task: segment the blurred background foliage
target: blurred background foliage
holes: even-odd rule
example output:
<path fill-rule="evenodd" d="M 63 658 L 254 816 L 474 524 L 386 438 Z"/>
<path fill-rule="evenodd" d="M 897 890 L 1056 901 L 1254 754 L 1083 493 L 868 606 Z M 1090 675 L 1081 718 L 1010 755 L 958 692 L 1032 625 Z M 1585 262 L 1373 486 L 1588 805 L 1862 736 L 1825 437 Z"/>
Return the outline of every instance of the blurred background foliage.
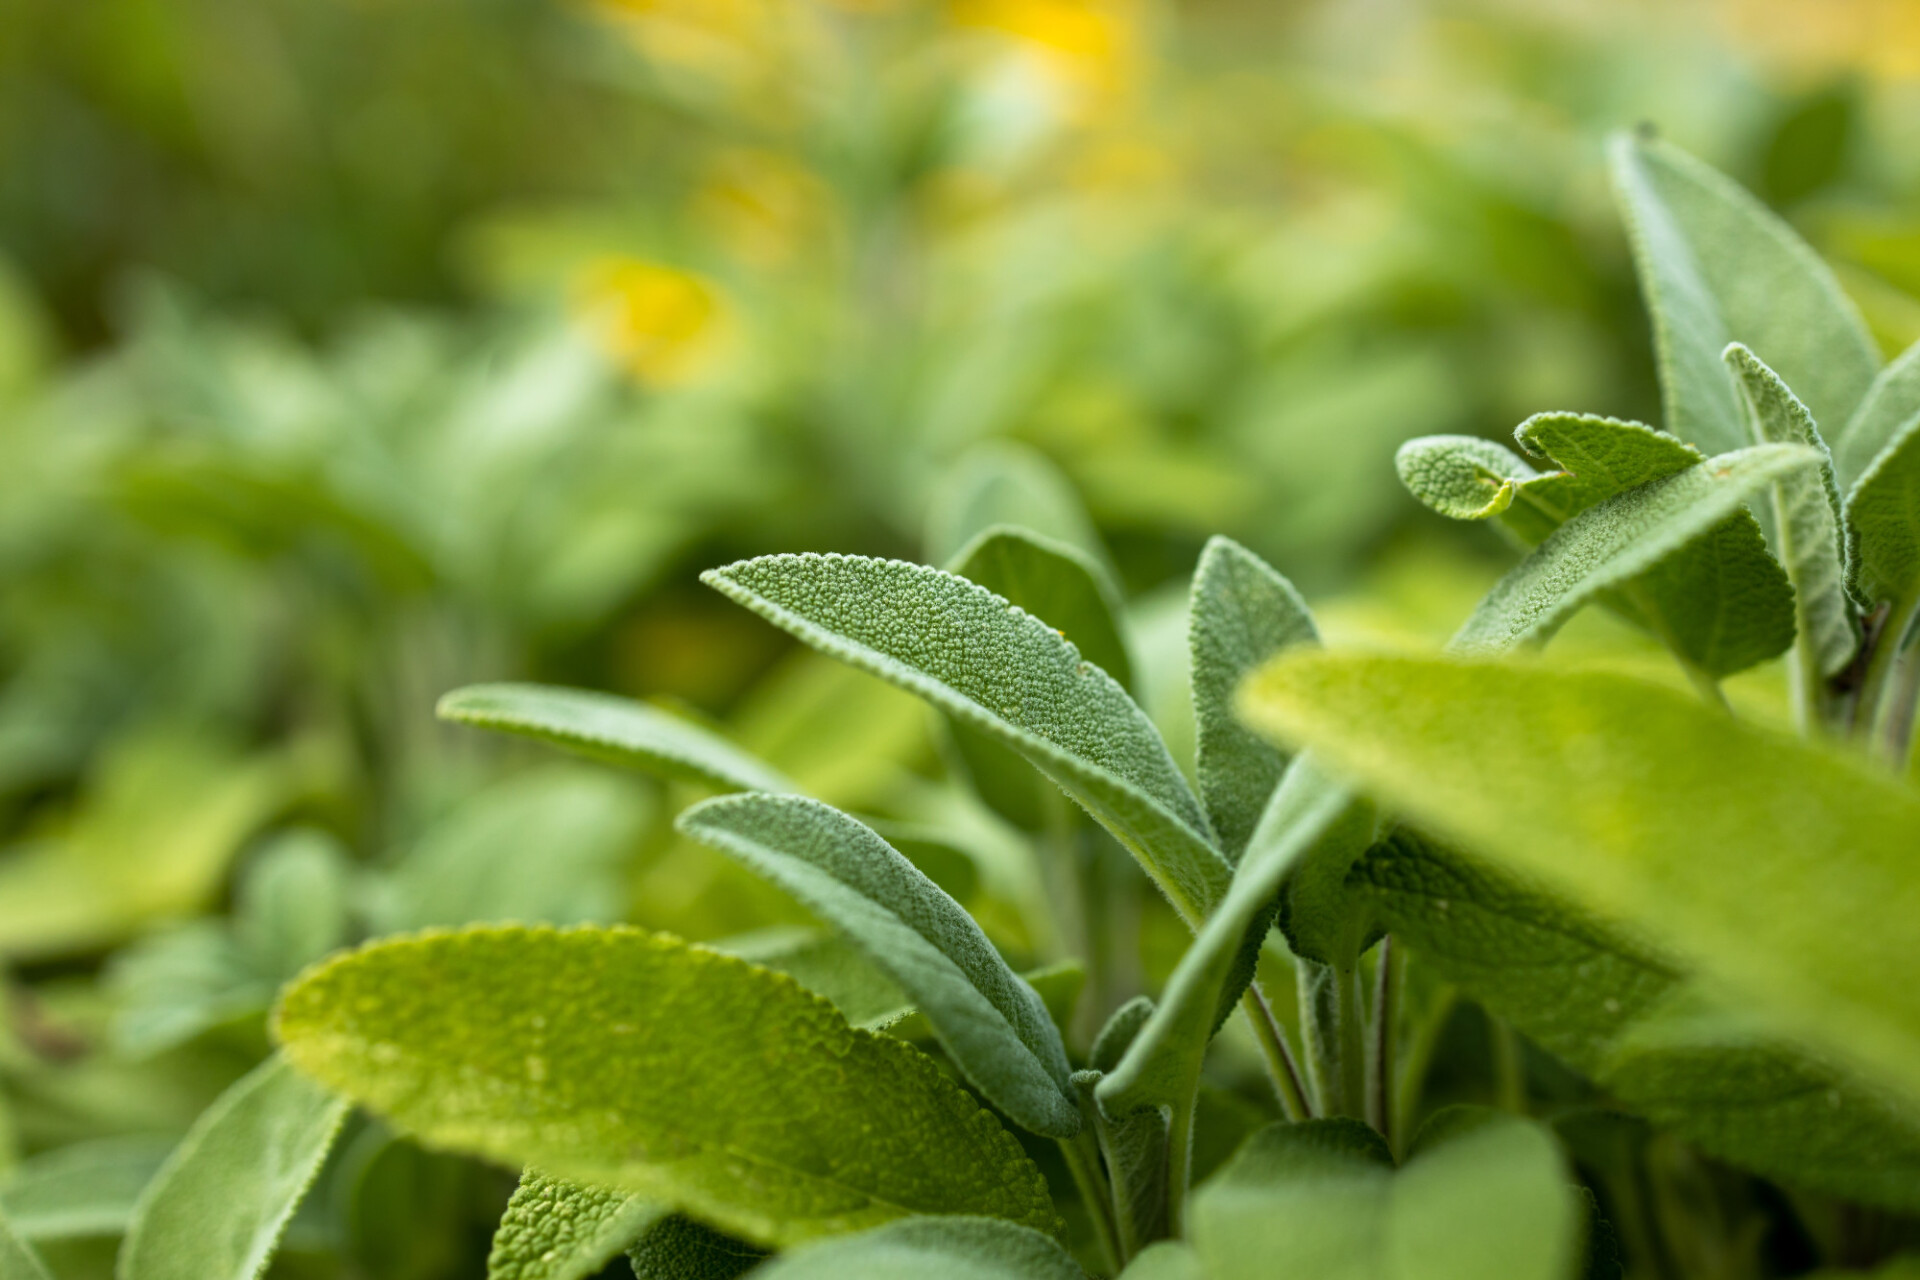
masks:
<path fill-rule="evenodd" d="M 1500 565 L 1490 545 L 1421 520 L 1390 466 L 1401 439 L 1446 430 L 1501 435 L 1532 411 L 1562 407 L 1658 421 L 1647 335 L 1599 154 L 1606 132 L 1647 120 L 1770 200 L 1833 260 L 1889 353 L 1920 332 L 1920 9 L 1902 0 L 1512 0 L 93 0 L 11 0 L 0 12 L 0 650 L 0 1163 L 48 1180 L 135 1188 L 202 1105 L 265 1050 L 261 1014 L 278 982 L 328 948 L 375 931 L 486 918 L 631 919 L 710 939 L 805 922 L 793 905 L 671 836 L 676 794 L 434 724 L 434 697 L 467 681 L 521 677 L 615 689 L 721 724 L 823 798 L 893 821 L 1010 949 L 1041 960 L 1100 939 L 1054 937 L 1008 823 L 955 785 L 951 746 L 916 702 L 801 653 L 694 582 L 698 569 L 760 552 L 819 548 L 943 561 L 983 522 L 1011 516 L 1094 551 L 1129 593 L 1146 696 L 1176 745 L 1183 735 L 1181 586 L 1206 535 L 1224 531 L 1272 559 L 1352 635 L 1442 637 Z M 286 1268 L 385 1277 L 465 1274 L 483 1247 L 498 1180 L 364 1126 L 296 1227 Z M 105 1274 L 115 1219 L 105 1191 L 93 1218 L 42 1241 L 63 1275 Z M 1141 918 L 1138 982 L 1152 982 L 1179 941 L 1130 888 L 1112 910 Z"/>

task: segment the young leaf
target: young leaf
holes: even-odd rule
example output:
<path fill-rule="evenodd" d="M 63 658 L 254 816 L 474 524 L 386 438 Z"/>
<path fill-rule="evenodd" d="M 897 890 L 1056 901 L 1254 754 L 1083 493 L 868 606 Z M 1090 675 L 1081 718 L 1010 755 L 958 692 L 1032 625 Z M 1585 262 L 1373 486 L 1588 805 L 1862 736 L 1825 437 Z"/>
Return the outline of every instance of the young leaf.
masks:
<path fill-rule="evenodd" d="M 1323 1280 L 1455 1280 L 1460 1277 L 1500 1277 L 1504 1280 L 1565 1280 L 1578 1256 L 1583 1220 L 1567 1168 L 1551 1137 L 1538 1125 L 1507 1114 L 1458 1108 L 1439 1114 L 1421 1131 L 1404 1166 L 1396 1170 L 1384 1141 L 1372 1129 L 1351 1120 L 1319 1120 L 1262 1129 L 1194 1196 L 1192 1242 L 1212 1280 L 1298 1275 Z"/>
<path fill-rule="evenodd" d="M 1212 840 L 1206 817 L 1151 724 L 1120 686 L 1047 625 L 973 583 L 923 566 L 851 556 L 806 554 L 763 557 L 708 571 L 702 580 L 814 647 L 907 690 L 1019 752 L 1088 809 L 1138 860 L 1194 928 L 1226 889 L 1231 870 Z"/>
<path fill-rule="evenodd" d="M 1886 447 L 1920 417 L 1920 343 L 1916 343 L 1881 370 L 1852 419 L 1837 426 L 1830 438 L 1838 487 L 1842 493 L 1847 493 Z"/>
<path fill-rule="evenodd" d="M 706 801 L 684 812 L 676 824 L 684 833 L 724 853 L 781 886 L 862 950 L 868 960 L 886 972 L 918 1007 L 959 1069 L 987 1098 L 1023 1127 L 1049 1137 L 1070 1138 L 1081 1128 L 1065 1048 L 1038 995 L 1009 969 L 970 915 L 868 827 L 820 801 L 751 793 Z"/>
<path fill-rule="evenodd" d="M 1844 667 L 1857 649 L 1859 639 L 1853 607 L 1846 590 L 1840 499 L 1834 477 L 1832 459 L 1808 410 L 1780 378 L 1746 347 L 1736 342 L 1724 353 L 1760 443 L 1794 443 L 1814 449 L 1819 454 L 1819 467 L 1794 471 L 1773 483 L 1775 546 L 1795 593 L 1796 632 L 1803 652 L 1803 678 L 1812 689 Z"/>
<path fill-rule="evenodd" d="M 10 1280 L 54 1280 L 36 1252 L 17 1233 L 4 1211 L 0 1211 L 0 1275 Z"/>
<path fill-rule="evenodd" d="M 1709 453 L 1722 453 L 1748 443 L 1746 426 L 1720 357 L 1729 342 L 1744 342 L 1796 390 L 1818 422 L 1846 423 L 1866 394 L 1880 365 L 1877 353 L 1858 312 L 1827 268 L 1791 228 L 1726 177 L 1668 144 L 1622 134 L 1611 143 L 1614 179 L 1652 321 L 1668 430 Z"/>
<path fill-rule="evenodd" d="M 982 531 L 950 560 L 947 571 L 996 593 L 1056 629 L 1078 648 L 1083 658 L 1109 673 L 1123 688 L 1134 688 L 1133 664 L 1119 622 L 1121 601 L 1105 569 L 1091 556 L 1077 548 L 1018 527 L 997 524 Z"/>
<path fill-rule="evenodd" d="M 596 760 L 699 783 L 725 791 L 750 790 L 790 793 L 795 787 L 765 762 L 697 724 L 632 700 L 585 690 L 529 684 L 484 684 L 461 688 L 443 696 L 435 709 L 439 718 L 543 740 Z"/>
<path fill-rule="evenodd" d="M 668 1214 L 649 1226 L 626 1251 L 636 1280 L 734 1280 L 767 1259 L 767 1251 L 731 1237 L 679 1214 Z"/>
<path fill-rule="evenodd" d="M 1011 1136 L 925 1056 L 897 1041 L 854 1029 L 827 1003 L 784 976 L 670 937 L 627 928 L 480 927 L 377 942 L 311 970 L 283 994 L 275 1028 L 289 1058 L 309 1073 L 429 1143 L 652 1197 L 757 1242 L 779 1245 L 855 1230 L 910 1213 L 981 1213 L 1050 1228 L 1054 1216 L 1044 1180 Z"/>
<path fill-rule="evenodd" d="M 1084 1280 L 1084 1273 L 1055 1241 L 1036 1231 L 990 1218 L 952 1216 L 909 1218 L 858 1234 L 816 1244 L 784 1254 L 754 1273 L 757 1280 L 848 1280 L 852 1277 L 910 1276 L 917 1280 Z"/>
<path fill-rule="evenodd" d="M 1231 700 L 1240 681 L 1257 666 L 1285 647 L 1319 642 L 1311 614 L 1292 584 L 1244 547 L 1222 536 L 1209 540 L 1193 577 L 1189 619 L 1189 646 L 1192 693 L 1197 732 L 1196 770 L 1201 794 L 1221 847 L 1230 860 L 1237 861 L 1286 765 L 1288 757 L 1241 725 L 1232 713 Z"/>
<path fill-rule="evenodd" d="M 164 1161 L 172 1144 L 163 1138 L 121 1137 L 80 1142 L 30 1157 L 0 1181 L 0 1207 L 23 1239 L 32 1241 L 124 1235 L 140 1195 Z"/>
<path fill-rule="evenodd" d="M 281 1055 L 275 1055 L 230 1087 L 195 1123 L 140 1197 L 119 1255 L 117 1276 L 123 1280 L 250 1280 L 264 1272 L 288 1223 L 331 1148 L 349 1107 L 295 1071 Z"/>
<path fill-rule="evenodd" d="M 1899 626 L 1920 600 L 1920 420 L 1920 415 L 1901 428 L 1861 476 L 1846 499 L 1845 520 L 1849 538 L 1849 565 L 1852 587 L 1858 598 L 1871 604 L 1891 603 L 1893 624 Z"/>
<path fill-rule="evenodd" d="M 1667 942 L 1699 974 L 1745 996 L 1775 1029 L 1920 1099 L 1920 991 L 1884 958 L 1886 938 L 1902 937 L 1920 907 L 1920 877 L 1913 873 L 1909 834 L 1920 827 L 1920 797 L 1856 760 L 1741 722 L 1680 693 L 1616 675 L 1437 659 L 1284 654 L 1251 681 L 1240 706 L 1250 723 L 1286 743 L 1309 746 L 1384 802 L 1483 858 L 1561 889 L 1582 906 Z"/>
<path fill-rule="evenodd" d="M 1501 515 L 1509 509 L 1522 486 L 1541 477 L 1535 468 L 1504 445 L 1477 436 L 1441 435 L 1410 439 L 1398 448 L 1395 460 L 1401 482 L 1415 498 L 1434 512 L 1456 520 L 1479 520 Z"/>
<path fill-rule="evenodd" d="M 577 1183 L 530 1168 L 524 1171 L 495 1231 L 487 1263 L 487 1280 L 582 1280 L 595 1275 L 668 1211 L 636 1194 Z"/>

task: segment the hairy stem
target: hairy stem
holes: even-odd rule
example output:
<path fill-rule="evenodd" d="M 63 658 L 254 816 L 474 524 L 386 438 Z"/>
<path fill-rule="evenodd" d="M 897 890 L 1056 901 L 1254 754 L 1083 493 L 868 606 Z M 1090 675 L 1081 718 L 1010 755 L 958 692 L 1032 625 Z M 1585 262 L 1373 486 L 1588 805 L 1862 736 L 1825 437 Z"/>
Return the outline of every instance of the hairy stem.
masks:
<path fill-rule="evenodd" d="M 1337 1098 L 1341 1083 L 1338 1067 L 1338 1013 L 1333 970 L 1307 958 L 1296 958 L 1295 965 L 1300 1025 L 1311 1090 L 1311 1112 L 1319 1117 L 1343 1114 Z"/>
<path fill-rule="evenodd" d="M 1080 1196 L 1093 1223 L 1103 1262 L 1111 1273 L 1117 1274 L 1124 1264 L 1113 1208 L 1112 1194 L 1103 1170 L 1092 1119 L 1090 1115 L 1078 1136 L 1070 1140 L 1061 1139 L 1058 1143 Z"/>
<path fill-rule="evenodd" d="M 1256 980 L 1242 998 L 1242 1007 L 1265 1058 L 1268 1070 L 1286 1118 L 1292 1122 L 1302 1121 L 1313 1113 L 1297 1061 L 1284 1030 L 1279 1024 L 1263 991 Z"/>
<path fill-rule="evenodd" d="M 1167 1156 L 1168 1161 L 1167 1186 L 1168 1230 L 1175 1239 L 1184 1237 L 1186 1203 L 1191 1181 L 1193 1132 L 1197 1098 L 1190 1098 L 1173 1109 L 1169 1124 Z"/>
<path fill-rule="evenodd" d="M 1400 955 L 1389 936 L 1382 939 L 1376 960 L 1375 981 L 1371 1012 L 1372 1021 L 1367 1060 L 1367 1121 L 1394 1146 L 1393 1090 L 1392 1086 L 1393 1056 L 1398 1006 Z"/>

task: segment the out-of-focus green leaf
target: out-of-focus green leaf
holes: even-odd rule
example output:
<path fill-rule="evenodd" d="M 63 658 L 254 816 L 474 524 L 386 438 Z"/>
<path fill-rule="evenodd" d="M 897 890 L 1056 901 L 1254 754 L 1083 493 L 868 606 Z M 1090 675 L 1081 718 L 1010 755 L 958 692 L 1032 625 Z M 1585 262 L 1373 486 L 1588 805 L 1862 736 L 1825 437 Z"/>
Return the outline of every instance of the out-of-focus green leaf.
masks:
<path fill-rule="evenodd" d="M 583 1280 L 598 1273 L 668 1211 L 635 1194 L 584 1185 L 528 1168 L 523 1174 L 496 1228 L 487 1262 L 487 1280 Z"/>
<path fill-rule="evenodd" d="M 348 903 L 353 866 L 337 839 L 315 830 L 296 830 L 280 836 L 251 858 L 237 888 L 233 927 L 235 941 L 259 973 L 276 985 L 345 942 L 349 928 Z"/>
<path fill-rule="evenodd" d="M 54 1280 L 37 1254 L 18 1234 L 4 1210 L 0 1208 L 0 1271 L 11 1280 Z"/>
<path fill-rule="evenodd" d="M 1084 1280 L 1084 1273 L 1058 1244 L 1036 1230 L 993 1219 L 954 1216 L 909 1218 L 866 1232 L 816 1244 L 784 1254 L 754 1274 L 767 1280 L 847 1280 L 851 1277 L 912 1276 L 922 1280 Z"/>
<path fill-rule="evenodd" d="M 648 1196 L 759 1242 L 784 1245 L 868 1226 L 913 1212 L 976 1212 L 1051 1227 L 1053 1212 L 1043 1179 L 1013 1139 L 925 1056 L 897 1041 L 855 1030 L 827 1003 L 783 976 L 672 938 L 631 929 L 479 927 L 375 943 L 313 969 L 283 995 L 276 1026 L 288 1057 L 309 1073 L 428 1142 Z"/>
<path fill-rule="evenodd" d="M 1851 420 L 1831 426 L 1829 433 L 1838 488 L 1843 494 L 1850 492 L 1878 456 L 1920 416 L 1920 343 L 1916 343 L 1881 370 Z"/>
<path fill-rule="evenodd" d="M 78 1143 L 30 1157 L 0 1181 L 0 1207 L 23 1240 L 122 1235 L 126 1231 L 140 1193 L 162 1164 L 173 1145 L 169 1140 L 145 1137 L 114 1137 Z"/>
<path fill-rule="evenodd" d="M 1073 547 L 1102 564 L 1106 555 L 1093 524 L 1067 478 L 1040 453 L 1010 442 L 995 442 L 972 450 L 950 469 L 935 492 L 928 513 L 924 552 L 929 563 L 947 564 L 973 539 L 996 524 L 1028 528 L 1047 538 Z"/>
<path fill-rule="evenodd" d="M 1189 1245 L 1174 1241 L 1161 1241 L 1150 1246 L 1137 1255 L 1121 1273 L 1122 1280 L 1208 1280 L 1198 1256 Z"/>
<path fill-rule="evenodd" d="M 947 564 L 948 571 L 988 589 L 1053 627 L 1078 649 L 1084 659 L 1103 669 L 1126 689 L 1134 686 L 1133 664 L 1119 619 L 1121 604 L 1118 591 L 1098 561 L 1069 543 L 1059 542 L 1018 527 L 995 524 L 974 537 Z"/>
<path fill-rule="evenodd" d="M 678 1214 L 669 1214 L 648 1226 L 626 1252 L 636 1280 L 734 1280 L 767 1259 L 768 1252 Z"/>

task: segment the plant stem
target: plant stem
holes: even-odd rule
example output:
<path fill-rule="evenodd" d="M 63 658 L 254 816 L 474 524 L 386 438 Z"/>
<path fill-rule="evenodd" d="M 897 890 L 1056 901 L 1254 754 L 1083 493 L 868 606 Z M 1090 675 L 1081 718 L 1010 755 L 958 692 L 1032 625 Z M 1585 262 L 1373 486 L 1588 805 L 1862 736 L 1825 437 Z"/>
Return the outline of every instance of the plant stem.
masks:
<path fill-rule="evenodd" d="M 1292 1122 L 1303 1121 L 1313 1113 L 1296 1059 L 1283 1028 L 1279 1025 L 1263 992 L 1256 979 L 1242 999 L 1242 1007 L 1265 1057 L 1268 1070 L 1286 1118 Z"/>
<path fill-rule="evenodd" d="M 1339 1069 L 1341 1080 L 1342 1109 L 1337 1113 L 1363 1120 L 1367 1109 L 1366 1036 L 1367 1030 L 1362 977 L 1356 963 L 1353 967 L 1335 971 L 1338 993 Z"/>
<path fill-rule="evenodd" d="M 1169 1126 L 1167 1156 L 1168 1160 L 1167 1187 L 1168 1231 L 1174 1239 L 1185 1235 L 1185 1209 L 1191 1176 L 1193 1131 L 1197 1098 L 1188 1098 L 1184 1104 L 1173 1108 Z"/>
<path fill-rule="evenodd" d="M 1388 1141 L 1390 1149 L 1394 1144 L 1392 1102 L 1393 1051 L 1397 1017 L 1400 957 L 1390 935 L 1382 939 L 1376 961 L 1375 984 L 1372 1005 L 1372 1029 L 1367 1060 L 1367 1121 Z"/>
<path fill-rule="evenodd" d="M 1528 1112 L 1522 1053 L 1517 1036 L 1507 1023 L 1489 1015 L 1490 1047 L 1493 1063 L 1497 1106 L 1516 1115 L 1524 1115 Z"/>
<path fill-rule="evenodd" d="M 1915 722 L 1916 702 L 1920 702 L 1920 653 L 1910 649 L 1902 657 L 1890 685 L 1888 696 L 1892 708 L 1886 716 L 1880 741 L 1889 761 L 1897 771 L 1904 773 L 1907 767 Z"/>
<path fill-rule="evenodd" d="M 1320 1117 L 1342 1114 L 1337 1096 L 1340 1086 L 1338 1066 L 1338 1013 L 1332 969 L 1313 960 L 1297 957 L 1295 963 L 1297 994 L 1304 1053 L 1312 1089 L 1312 1113 Z"/>
<path fill-rule="evenodd" d="M 1111 1192 L 1102 1168 L 1092 1118 L 1088 1118 L 1080 1133 L 1072 1140 L 1057 1140 L 1080 1196 L 1094 1225 L 1103 1260 L 1111 1274 L 1118 1274 L 1124 1264 L 1116 1224 L 1113 1216 Z"/>
<path fill-rule="evenodd" d="M 1404 1155 L 1404 1142 L 1418 1117 L 1426 1078 L 1441 1037 L 1458 999 L 1454 989 L 1446 987 L 1411 1032 L 1396 1065 L 1395 1097 L 1391 1112 L 1396 1133 L 1389 1135 L 1396 1159 Z"/>
<path fill-rule="evenodd" d="M 1890 714 L 1890 686 L 1906 635 L 1915 620 L 1915 601 L 1901 600 L 1893 603 L 1885 621 L 1871 642 L 1872 648 L 1856 702 L 1854 724 L 1855 734 L 1873 740 L 1882 740 Z"/>

